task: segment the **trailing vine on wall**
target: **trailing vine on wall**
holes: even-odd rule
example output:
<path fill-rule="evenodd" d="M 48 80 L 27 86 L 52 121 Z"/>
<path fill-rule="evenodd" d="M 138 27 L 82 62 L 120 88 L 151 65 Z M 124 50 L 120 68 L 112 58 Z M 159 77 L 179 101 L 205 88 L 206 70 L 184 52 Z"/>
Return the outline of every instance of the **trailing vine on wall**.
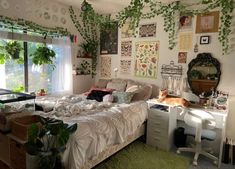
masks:
<path fill-rule="evenodd" d="M 177 23 L 179 19 L 180 14 L 186 14 L 191 16 L 206 13 L 212 10 L 216 10 L 220 9 L 221 13 L 220 17 L 221 21 L 221 24 L 219 32 L 219 40 L 222 44 L 223 54 L 228 53 L 229 49 L 229 36 L 232 32 L 231 29 L 232 13 L 234 8 L 234 4 L 233 0 L 200 0 L 199 2 L 192 4 L 186 4 L 180 1 L 174 2 L 167 4 L 160 2 L 156 0 L 131 0 L 130 4 L 117 14 L 114 20 L 118 21 L 120 27 L 122 27 L 127 20 L 130 24 L 130 29 L 135 30 L 138 28 L 139 23 L 141 19 L 149 19 L 154 17 L 160 15 L 164 18 L 164 31 L 168 32 L 169 44 L 169 48 L 172 49 L 176 46 L 177 42 L 176 43 L 177 33 Z M 98 18 L 96 23 L 102 23 L 106 19 L 100 19 L 104 16 L 96 14 L 91 5 L 86 2 L 91 12 L 87 13 L 83 13 L 84 15 L 88 15 L 89 19 Z M 88 36 L 87 32 L 79 31 L 81 35 L 83 34 L 87 37 Z M 203 5 L 198 9 L 194 8 L 198 5 Z M 78 28 L 81 30 L 81 27 Z"/>

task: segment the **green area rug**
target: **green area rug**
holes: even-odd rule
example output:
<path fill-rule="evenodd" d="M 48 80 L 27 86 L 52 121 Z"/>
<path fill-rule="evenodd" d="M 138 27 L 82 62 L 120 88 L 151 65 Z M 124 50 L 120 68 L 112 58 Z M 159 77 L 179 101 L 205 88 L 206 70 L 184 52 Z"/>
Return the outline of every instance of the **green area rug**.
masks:
<path fill-rule="evenodd" d="M 190 159 L 186 157 L 181 156 L 174 153 L 168 152 L 163 151 L 153 147 L 147 145 L 139 141 L 135 141 L 135 142 L 131 144 L 108 159 L 92 169 L 188 169 L 188 168 L 190 164 Z"/>

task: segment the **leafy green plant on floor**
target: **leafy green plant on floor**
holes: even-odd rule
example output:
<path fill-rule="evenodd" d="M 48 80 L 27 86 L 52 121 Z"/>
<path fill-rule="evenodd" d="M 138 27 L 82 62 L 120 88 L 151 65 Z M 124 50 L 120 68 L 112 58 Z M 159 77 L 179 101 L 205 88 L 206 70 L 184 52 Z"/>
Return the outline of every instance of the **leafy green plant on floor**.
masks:
<path fill-rule="evenodd" d="M 77 124 L 69 125 L 60 120 L 53 119 L 40 117 L 40 124 L 32 124 L 29 131 L 29 137 L 28 142 L 24 144 L 25 149 L 27 153 L 37 158 L 37 168 L 40 169 L 44 168 L 47 169 L 58 169 L 62 168 L 61 159 L 61 153 L 65 152 L 67 142 L 68 142 L 70 135 L 76 131 L 77 129 Z"/>

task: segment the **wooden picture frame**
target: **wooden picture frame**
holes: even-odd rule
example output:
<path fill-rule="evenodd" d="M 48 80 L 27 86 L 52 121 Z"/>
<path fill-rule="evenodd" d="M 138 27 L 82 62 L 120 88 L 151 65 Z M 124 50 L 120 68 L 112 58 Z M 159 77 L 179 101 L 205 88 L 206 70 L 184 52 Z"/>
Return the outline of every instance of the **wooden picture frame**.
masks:
<path fill-rule="evenodd" d="M 205 13 L 207 14 L 197 15 L 196 29 L 196 33 L 207 33 L 218 32 L 219 28 L 219 11 L 212 11 L 214 12 Z"/>
<path fill-rule="evenodd" d="M 210 42 L 210 36 L 201 36 L 200 39 L 200 44 L 202 45 L 211 43 Z"/>

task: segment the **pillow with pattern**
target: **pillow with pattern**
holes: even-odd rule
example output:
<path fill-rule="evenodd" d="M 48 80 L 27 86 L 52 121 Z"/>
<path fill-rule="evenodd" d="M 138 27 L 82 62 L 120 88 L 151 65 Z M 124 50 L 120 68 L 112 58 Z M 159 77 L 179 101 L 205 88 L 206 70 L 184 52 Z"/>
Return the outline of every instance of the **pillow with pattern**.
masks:
<path fill-rule="evenodd" d="M 112 93 L 114 100 L 114 102 L 121 103 L 125 103 L 129 104 L 131 102 L 132 98 L 134 95 L 134 93 L 130 92 L 114 92 Z"/>

